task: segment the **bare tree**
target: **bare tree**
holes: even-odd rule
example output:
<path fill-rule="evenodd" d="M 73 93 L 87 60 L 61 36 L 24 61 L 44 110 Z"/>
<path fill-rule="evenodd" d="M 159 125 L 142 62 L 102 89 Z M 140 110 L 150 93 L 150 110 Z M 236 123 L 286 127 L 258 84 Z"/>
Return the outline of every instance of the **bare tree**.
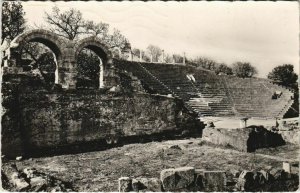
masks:
<path fill-rule="evenodd" d="M 86 33 L 86 24 L 82 17 L 82 13 L 78 10 L 74 9 L 67 10 L 69 11 L 61 12 L 60 9 L 56 6 L 52 8 L 52 13 L 50 14 L 46 12 L 45 11 L 46 18 L 45 16 L 46 21 L 51 25 L 50 31 L 51 30 L 55 32 L 59 35 L 68 39 L 73 40 L 78 37 L 78 35 Z"/>
<path fill-rule="evenodd" d="M 152 62 L 158 62 L 159 58 L 162 54 L 162 50 L 157 46 L 153 45 L 149 45 L 147 48 L 148 53 L 150 54 L 150 59 L 152 56 Z"/>

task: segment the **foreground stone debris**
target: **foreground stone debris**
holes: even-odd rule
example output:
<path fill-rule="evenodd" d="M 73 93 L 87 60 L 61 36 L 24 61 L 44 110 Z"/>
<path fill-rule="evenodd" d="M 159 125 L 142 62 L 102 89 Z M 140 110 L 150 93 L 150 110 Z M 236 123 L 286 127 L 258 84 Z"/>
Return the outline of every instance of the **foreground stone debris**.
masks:
<path fill-rule="evenodd" d="M 139 178 L 137 179 L 133 179 L 132 182 L 132 188 L 134 192 L 140 192 L 138 191 L 149 192 L 161 192 L 163 190 L 162 187 L 160 180 L 157 178 Z"/>
<path fill-rule="evenodd" d="M 24 168 L 23 171 L 19 171 L 15 164 L 13 164 L 9 166 L 2 167 L 2 177 L 8 179 L 6 183 L 10 183 L 9 184 L 5 184 L 5 187 L 10 187 L 10 191 L 16 191 L 37 192 L 43 191 L 50 192 L 57 192 L 70 191 L 74 191 L 71 186 L 70 184 L 61 181 L 38 171 L 34 168 Z"/>
<path fill-rule="evenodd" d="M 126 177 L 119 178 L 119 192 L 126 192 L 132 191 L 137 192 L 145 192 L 149 191 L 154 192 L 194 192 L 198 191 L 205 192 L 220 192 L 229 191 L 228 187 L 234 185 L 233 191 L 294 191 L 298 189 L 299 182 L 299 178 L 298 174 L 290 174 L 281 169 L 275 169 L 270 171 L 270 172 L 262 170 L 258 171 L 251 171 L 245 170 L 241 172 L 236 170 L 226 172 L 224 171 L 206 171 L 202 169 L 196 169 L 192 167 L 182 167 L 180 168 L 173 168 L 162 170 L 160 176 L 160 180 L 156 178 L 139 178 L 133 179 Z"/>
<path fill-rule="evenodd" d="M 119 183 L 119 192 L 127 192 L 132 191 L 132 179 L 131 179 L 128 177 L 121 177 L 121 179 L 120 177 L 118 181 Z"/>
<path fill-rule="evenodd" d="M 226 182 L 226 178 L 225 171 L 205 171 L 204 174 L 204 190 L 207 191 L 213 191 L 217 192 L 219 191 L 223 191 L 225 190 Z"/>

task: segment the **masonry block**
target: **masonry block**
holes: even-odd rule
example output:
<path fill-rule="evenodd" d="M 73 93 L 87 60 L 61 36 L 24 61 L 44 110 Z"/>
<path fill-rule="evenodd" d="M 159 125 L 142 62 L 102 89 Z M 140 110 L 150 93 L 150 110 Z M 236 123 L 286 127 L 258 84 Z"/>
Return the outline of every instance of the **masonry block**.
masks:
<path fill-rule="evenodd" d="M 118 179 L 119 188 L 119 192 L 128 192 L 132 191 L 132 179 L 128 177 L 122 177 Z"/>
<path fill-rule="evenodd" d="M 204 190 L 207 191 L 212 192 L 212 191 L 216 192 L 225 191 L 226 182 L 226 178 L 225 171 L 205 171 L 204 174 Z"/>
<path fill-rule="evenodd" d="M 175 189 L 176 187 L 175 177 L 175 173 L 174 169 L 164 169 L 166 170 L 162 170 L 160 176 L 161 181 L 163 186 L 163 189 L 166 191 L 171 191 Z"/>
<path fill-rule="evenodd" d="M 157 178 L 140 178 L 136 179 L 133 179 L 132 182 L 132 188 L 134 192 L 141 192 L 139 191 L 148 192 L 161 192 L 163 191 L 161 181 Z"/>

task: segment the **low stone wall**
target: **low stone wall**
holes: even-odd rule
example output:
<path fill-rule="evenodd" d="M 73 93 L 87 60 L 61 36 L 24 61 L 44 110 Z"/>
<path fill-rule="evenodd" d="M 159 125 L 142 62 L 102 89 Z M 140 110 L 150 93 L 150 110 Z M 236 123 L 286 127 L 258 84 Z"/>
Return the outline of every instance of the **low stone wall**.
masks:
<path fill-rule="evenodd" d="M 118 192 L 128 192 L 132 191 L 137 192 L 194 192 L 198 191 L 205 192 L 252 191 L 294 191 L 298 189 L 299 181 L 298 173 L 292 173 L 283 169 L 273 169 L 269 171 L 259 170 L 261 171 L 250 171 L 246 170 L 242 171 L 208 171 L 200 169 L 196 169 L 193 167 L 184 167 L 180 168 L 174 168 L 162 170 L 160 174 L 160 179 L 156 178 L 137 178 L 121 177 L 118 181 L 119 183 Z"/>
<path fill-rule="evenodd" d="M 217 145 L 229 146 L 241 151 L 250 152 L 255 151 L 256 148 L 272 147 L 285 144 L 285 143 L 281 135 L 277 133 L 269 131 L 261 126 L 253 126 L 245 128 L 229 129 L 216 128 L 212 127 L 204 129 L 202 135 L 203 139 Z"/>
<path fill-rule="evenodd" d="M 208 171 L 196 169 L 193 167 L 183 167 L 181 168 L 175 168 L 162 170 L 160 174 L 160 179 L 156 178 L 135 178 L 123 177 L 119 178 L 119 192 L 130 192 L 128 191 L 141 192 L 149 191 L 158 192 L 165 192 L 163 191 L 172 192 L 179 192 L 186 191 L 184 192 L 197 191 L 225 191 L 226 183 L 226 178 L 225 171 Z"/>

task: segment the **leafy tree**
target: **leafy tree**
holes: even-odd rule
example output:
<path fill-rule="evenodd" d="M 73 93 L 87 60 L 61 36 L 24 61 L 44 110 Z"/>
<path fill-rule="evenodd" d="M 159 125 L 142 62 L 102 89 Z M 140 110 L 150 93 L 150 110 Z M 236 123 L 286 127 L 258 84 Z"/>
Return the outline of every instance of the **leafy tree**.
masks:
<path fill-rule="evenodd" d="M 165 54 L 164 58 L 164 62 L 168 63 L 172 63 L 173 61 L 173 57 L 171 55 L 167 54 Z"/>
<path fill-rule="evenodd" d="M 238 77 L 244 78 L 253 77 L 256 73 L 257 75 L 257 71 L 255 67 L 253 66 L 248 62 L 237 62 L 233 64 L 233 68 L 232 69 L 234 74 Z"/>
<path fill-rule="evenodd" d="M 149 53 L 151 59 L 152 56 L 152 62 L 157 62 L 159 61 L 159 57 L 162 55 L 162 51 L 161 48 L 160 48 L 157 46 L 153 45 L 149 45 L 147 48 L 147 52 Z"/>
<path fill-rule="evenodd" d="M 227 66 L 228 65 L 221 63 L 223 64 L 218 65 L 218 66 L 215 71 L 217 75 L 218 74 L 222 73 L 228 75 L 232 75 L 233 74 L 232 70 L 233 69 Z"/>
<path fill-rule="evenodd" d="M 200 67 L 210 70 L 216 70 L 216 69 L 218 65 L 219 64 L 215 61 L 206 57 L 197 57 L 197 58 L 193 60 L 194 65 L 196 65 L 196 67 Z"/>
<path fill-rule="evenodd" d="M 132 52 L 136 57 L 140 57 L 140 51 L 142 54 L 142 61 L 149 62 L 150 62 L 150 58 L 146 53 L 145 51 L 141 49 L 134 48 L 133 47 Z"/>
<path fill-rule="evenodd" d="M 297 82 L 298 76 L 294 71 L 294 66 L 290 64 L 284 64 L 274 68 L 268 75 L 268 79 L 270 79 L 274 82 L 281 85 L 288 87 L 293 88 L 297 87 Z"/>
<path fill-rule="evenodd" d="M 24 31 L 25 27 L 25 21 L 24 17 L 25 13 L 23 10 L 23 5 L 19 2 L 3 2 L 2 5 L 2 22 L 1 41 L 1 45 L 0 56 L 2 60 L 0 65 L 4 65 L 8 58 L 7 50 L 9 49 L 11 41 L 17 36 Z"/>
<path fill-rule="evenodd" d="M 25 21 L 24 17 L 25 13 L 23 10 L 23 5 L 19 2 L 3 2 L 2 5 L 2 28 L 1 45 L 3 44 L 5 40 L 13 40 L 14 38 L 25 30 Z"/>
<path fill-rule="evenodd" d="M 77 84 L 81 86 L 86 84 L 90 86 L 91 87 L 98 88 L 99 84 L 99 75 L 100 65 L 99 67 L 100 62 L 99 57 L 93 52 L 86 49 L 83 50 L 83 51 L 79 53 L 78 60 L 78 82 Z"/>
<path fill-rule="evenodd" d="M 175 63 L 183 63 L 183 56 L 182 56 L 178 54 L 173 54 L 173 58 Z"/>

